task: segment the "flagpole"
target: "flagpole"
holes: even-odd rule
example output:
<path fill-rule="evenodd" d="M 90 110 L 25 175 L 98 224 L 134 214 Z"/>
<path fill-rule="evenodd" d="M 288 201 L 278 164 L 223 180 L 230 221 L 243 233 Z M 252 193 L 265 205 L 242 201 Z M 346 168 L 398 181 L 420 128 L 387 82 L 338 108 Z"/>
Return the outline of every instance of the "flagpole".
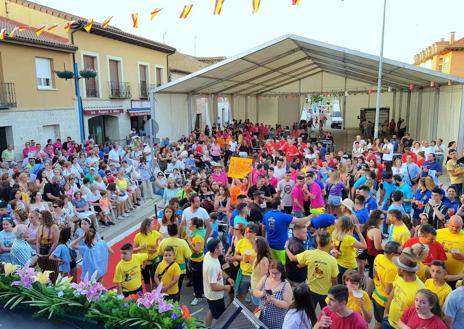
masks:
<path fill-rule="evenodd" d="M 382 31 L 381 38 L 381 42 L 379 62 L 378 79 L 377 89 L 376 108 L 375 114 L 374 135 L 374 139 L 379 137 L 378 136 L 379 134 L 380 114 L 381 92 L 382 80 L 383 56 L 384 44 L 385 27 L 386 7 L 386 0 L 384 0 L 383 13 Z"/>

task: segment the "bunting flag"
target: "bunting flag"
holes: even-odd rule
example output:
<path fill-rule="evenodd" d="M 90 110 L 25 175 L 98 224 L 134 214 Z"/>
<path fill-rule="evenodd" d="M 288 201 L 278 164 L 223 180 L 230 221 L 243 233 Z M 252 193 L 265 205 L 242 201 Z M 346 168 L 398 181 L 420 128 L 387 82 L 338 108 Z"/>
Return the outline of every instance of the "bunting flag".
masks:
<path fill-rule="evenodd" d="M 64 27 L 65 32 L 69 32 L 71 29 L 73 24 L 77 22 L 75 21 L 68 21 Z"/>
<path fill-rule="evenodd" d="M 106 29 L 108 26 L 113 17 L 114 16 L 111 16 L 107 18 L 102 22 L 101 26 Z"/>
<path fill-rule="evenodd" d="M 36 35 L 39 36 L 45 31 L 46 27 L 45 23 L 44 25 L 43 25 L 35 30 Z"/>
<path fill-rule="evenodd" d="M 138 28 L 139 24 L 138 26 L 138 13 L 132 13 L 131 16 L 133 24 L 133 28 Z"/>
<path fill-rule="evenodd" d="M 6 29 L 4 28 L 0 30 L 0 40 L 1 40 L 5 39 L 6 33 Z"/>
<path fill-rule="evenodd" d="M 255 14 L 258 12 L 260 5 L 260 1 L 262 0 L 252 0 L 252 9 L 253 9 L 252 13 Z"/>
<path fill-rule="evenodd" d="M 216 15 L 220 15 L 221 13 L 222 8 L 224 1 L 225 0 L 216 0 L 214 12 L 213 14 Z"/>
<path fill-rule="evenodd" d="M 150 14 L 150 20 L 152 20 L 159 14 L 162 9 L 163 8 L 157 8 L 153 10 Z"/>
<path fill-rule="evenodd" d="M 19 32 L 26 30 L 29 27 L 25 26 L 19 26 L 17 27 L 16 27 L 10 32 L 8 36 L 12 39 L 15 38 L 16 33 Z"/>
<path fill-rule="evenodd" d="M 292 5 L 296 6 L 295 5 L 297 6 L 298 5 L 300 4 L 300 0 L 292 0 Z"/>
<path fill-rule="evenodd" d="M 53 32 L 58 26 L 59 24 L 57 23 L 55 24 L 54 24 L 48 27 L 47 31 L 49 32 Z"/>
<path fill-rule="evenodd" d="M 186 19 L 191 11 L 191 10 L 193 6 L 193 4 L 189 4 L 191 5 L 185 5 L 181 13 L 179 18 L 184 19 Z"/>
<path fill-rule="evenodd" d="M 85 25 L 84 28 L 87 32 L 90 32 L 92 28 L 94 21 L 93 19 L 89 19 Z"/>

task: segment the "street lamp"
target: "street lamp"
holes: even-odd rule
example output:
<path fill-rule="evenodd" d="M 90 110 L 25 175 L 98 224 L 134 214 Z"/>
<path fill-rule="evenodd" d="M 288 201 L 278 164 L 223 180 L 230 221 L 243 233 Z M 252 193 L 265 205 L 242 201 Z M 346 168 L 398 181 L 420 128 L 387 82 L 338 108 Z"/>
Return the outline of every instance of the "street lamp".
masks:
<path fill-rule="evenodd" d="M 376 104 L 375 121 L 374 128 L 374 139 L 378 137 L 379 133 L 380 115 L 381 91 L 382 79 L 383 55 L 384 41 L 385 27 L 386 5 L 386 0 L 384 0 L 383 13 L 382 31 L 381 38 L 381 42 L 379 62 L 378 77 L 377 93 Z"/>

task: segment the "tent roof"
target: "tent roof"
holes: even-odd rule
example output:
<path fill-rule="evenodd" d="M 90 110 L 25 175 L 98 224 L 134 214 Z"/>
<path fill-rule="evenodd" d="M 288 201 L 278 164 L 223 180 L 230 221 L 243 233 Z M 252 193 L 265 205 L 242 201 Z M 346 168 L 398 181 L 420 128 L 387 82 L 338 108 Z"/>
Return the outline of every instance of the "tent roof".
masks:
<path fill-rule="evenodd" d="M 232 57 L 186 76 L 155 89 L 157 93 L 217 94 L 248 94 L 255 95 L 265 93 L 319 73 L 325 72 L 371 84 L 377 84 L 378 66 L 379 57 L 365 53 L 340 47 L 294 35 L 285 35 L 236 56 Z M 406 89 L 411 83 L 418 87 L 429 87 L 432 81 L 436 86 L 451 83 L 464 84 L 464 79 L 450 75 L 389 59 L 384 59 L 383 70 L 383 85 L 399 89 Z"/>

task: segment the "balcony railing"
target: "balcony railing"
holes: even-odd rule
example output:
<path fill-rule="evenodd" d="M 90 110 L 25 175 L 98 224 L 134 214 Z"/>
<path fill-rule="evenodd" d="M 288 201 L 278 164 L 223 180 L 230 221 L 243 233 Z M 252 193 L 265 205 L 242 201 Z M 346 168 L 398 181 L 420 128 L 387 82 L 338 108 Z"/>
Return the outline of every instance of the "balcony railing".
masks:
<path fill-rule="evenodd" d="M 132 98 L 131 91 L 130 83 L 124 82 L 118 82 L 110 81 L 109 84 L 109 97 L 112 98 L 119 98 L 123 99 Z"/>
<path fill-rule="evenodd" d="M 139 85 L 140 97 L 142 99 L 148 99 L 148 85 L 146 81 L 141 81 Z"/>
<path fill-rule="evenodd" d="M 0 83 L 0 109 L 5 109 L 12 108 L 16 107 L 15 83 Z"/>

